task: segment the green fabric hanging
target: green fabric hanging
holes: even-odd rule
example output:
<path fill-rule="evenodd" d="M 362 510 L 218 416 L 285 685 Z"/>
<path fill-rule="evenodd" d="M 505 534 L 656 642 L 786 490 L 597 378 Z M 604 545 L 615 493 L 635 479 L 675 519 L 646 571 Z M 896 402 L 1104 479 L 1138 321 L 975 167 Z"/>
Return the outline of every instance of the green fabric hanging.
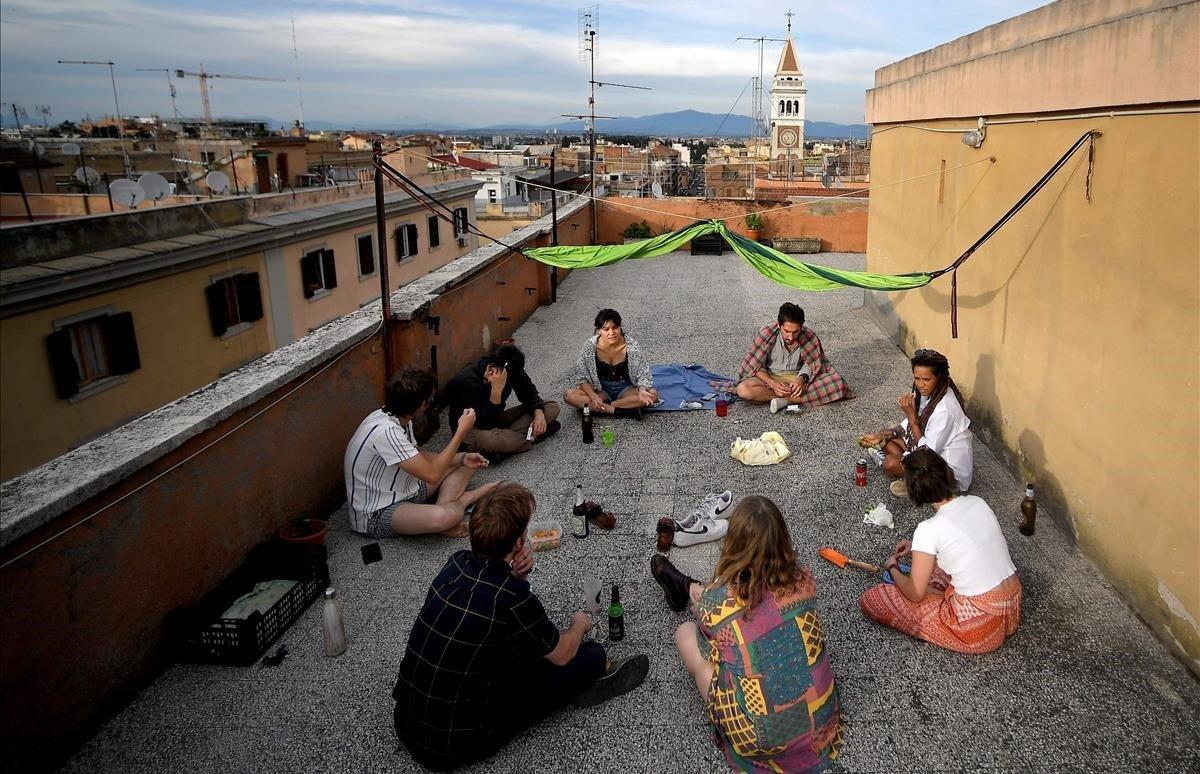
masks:
<path fill-rule="evenodd" d="M 625 260 L 656 257 L 679 250 L 694 238 L 713 233 L 719 234 L 737 254 L 763 275 L 782 285 L 807 291 L 826 291 L 851 286 L 883 291 L 907 290 L 922 287 L 934 278 L 928 273 L 893 275 L 840 270 L 801 262 L 783 253 L 732 232 L 719 219 L 698 222 L 682 230 L 627 245 L 599 246 L 564 246 L 524 249 L 523 254 L 545 264 L 567 269 L 593 268 Z"/>

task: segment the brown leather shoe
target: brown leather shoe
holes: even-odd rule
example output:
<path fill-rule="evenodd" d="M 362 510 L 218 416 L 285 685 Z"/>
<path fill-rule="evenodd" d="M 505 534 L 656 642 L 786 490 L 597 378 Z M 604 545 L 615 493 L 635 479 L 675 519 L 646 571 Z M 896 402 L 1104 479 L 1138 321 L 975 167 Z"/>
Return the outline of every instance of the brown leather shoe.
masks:
<path fill-rule="evenodd" d="M 658 551 L 664 553 L 669 552 L 673 544 L 675 529 L 675 523 L 673 519 L 669 517 L 663 517 L 659 519 L 656 527 L 657 539 L 656 547 Z"/>
<path fill-rule="evenodd" d="M 604 511 L 597 514 L 589 514 L 588 519 L 590 523 L 604 530 L 610 530 L 614 528 L 616 523 L 616 517 L 610 512 Z"/>
<path fill-rule="evenodd" d="M 652 557 L 651 564 L 652 575 L 664 591 L 668 605 L 673 610 L 677 612 L 683 611 L 691 600 L 690 589 L 691 584 L 698 582 L 676 569 L 666 557 L 657 554 Z"/>

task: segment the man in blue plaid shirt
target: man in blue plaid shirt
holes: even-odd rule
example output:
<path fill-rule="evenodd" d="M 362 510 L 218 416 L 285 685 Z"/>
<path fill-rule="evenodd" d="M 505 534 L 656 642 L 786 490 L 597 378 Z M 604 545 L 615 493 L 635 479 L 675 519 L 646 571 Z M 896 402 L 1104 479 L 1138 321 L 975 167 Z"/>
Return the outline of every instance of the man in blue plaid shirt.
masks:
<path fill-rule="evenodd" d="M 518 484 L 505 484 L 480 500 L 469 523 L 471 549 L 454 553 L 434 580 L 412 630 L 394 690 L 396 734 L 418 763 L 435 770 L 448 770 L 490 757 L 520 732 L 568 701 L 587 708 L 628 692 L 640 685 L 648 671 L 648 657 L 641 654 L 610 663 L 602 644 L 582 641 L 593 625 L 587 613 L 576 611 L 568 628 L 561 633 L 549 619 L 526 579 L 533 566 L 533 555 L 526 541 L 526 529 L 536 506 L 532 492 Z"/>

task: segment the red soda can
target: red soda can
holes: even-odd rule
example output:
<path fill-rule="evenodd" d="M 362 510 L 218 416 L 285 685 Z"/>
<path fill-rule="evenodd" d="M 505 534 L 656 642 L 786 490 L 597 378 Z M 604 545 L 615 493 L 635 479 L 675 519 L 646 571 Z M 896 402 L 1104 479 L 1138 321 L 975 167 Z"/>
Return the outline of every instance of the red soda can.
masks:
<path fill-rule="evenodd" d="M 856 464 L 855 475 L 855 483 L 857 487 L 863 487 L 867 486 L 867 468 L 868 460 L 864 458 L 860 458 Z"/>

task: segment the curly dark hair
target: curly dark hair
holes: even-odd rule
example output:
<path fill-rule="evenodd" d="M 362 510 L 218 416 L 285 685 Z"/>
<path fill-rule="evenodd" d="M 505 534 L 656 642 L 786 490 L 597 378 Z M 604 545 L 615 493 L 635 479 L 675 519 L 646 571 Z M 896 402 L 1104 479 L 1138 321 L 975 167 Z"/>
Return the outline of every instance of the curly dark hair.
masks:
<path fill-rule="evenodd" d="M 940 353 L 931 349 L 917 349 L 910 361 L 913 369 L 919 366 L 930 368 L 933 372 L 937 382 L 927 404 L 918 417 L 918 425 L 923 431 L 934 409 L 944 396 L 948 390 L 952 390 L 961 407 L 965 407 L 965 400 L 951 377 L 948 359 Z M 915 444 L 912 438 L 912 429 L 909 428 L 907 443 L 909 449 L 915 449 Z M 913 394 L 916 405 L 920 405 L 920 394 L 914 383 Z"/>

